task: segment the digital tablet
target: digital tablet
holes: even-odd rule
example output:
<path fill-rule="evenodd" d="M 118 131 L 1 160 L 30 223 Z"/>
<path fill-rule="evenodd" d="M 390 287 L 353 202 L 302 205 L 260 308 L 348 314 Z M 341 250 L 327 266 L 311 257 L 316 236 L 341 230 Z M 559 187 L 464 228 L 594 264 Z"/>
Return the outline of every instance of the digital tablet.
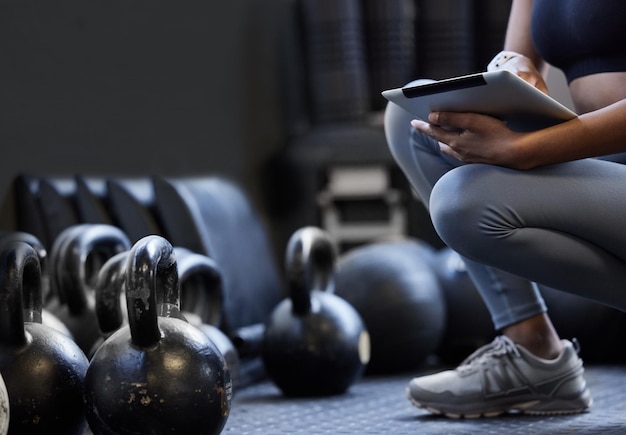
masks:
<path fill-rule="evenodd" d="M 382 91 L 382 95 L 388 100 L 397 104 L 420 119 L 427 120 L 428 114 L 433 111 L 471 112 L 489 115 L 504 120 L 513 131 L 531 131 L 551 126 L 576 117 L 576 113 L 509 71 L 501 70 L 478 73 Z"/>

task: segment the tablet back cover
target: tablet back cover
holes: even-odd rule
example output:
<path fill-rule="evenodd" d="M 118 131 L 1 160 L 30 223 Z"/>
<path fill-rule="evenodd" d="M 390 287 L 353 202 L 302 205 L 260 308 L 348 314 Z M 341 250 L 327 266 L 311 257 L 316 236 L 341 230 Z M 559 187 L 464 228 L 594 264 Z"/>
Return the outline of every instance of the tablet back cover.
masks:
<path fill-rule="evenodd" d="M 485 114 L 504 120 L 513 131 L 530 131 L 548 127 L 576 117 L 575 113 L 557 101 L 510 72 L 502 70 L 475 74 L 399 88 L 383 91 L 382 95 L 390 101 L 399 105 L 420 119 L 426 120 L 429 113 L 433 111 L 472 112 Z"/>

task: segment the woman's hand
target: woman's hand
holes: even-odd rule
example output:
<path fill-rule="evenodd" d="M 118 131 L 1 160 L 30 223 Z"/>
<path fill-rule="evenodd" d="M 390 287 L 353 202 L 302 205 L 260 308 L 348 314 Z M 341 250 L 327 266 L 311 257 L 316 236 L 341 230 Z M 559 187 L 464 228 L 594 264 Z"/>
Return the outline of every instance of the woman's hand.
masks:
<path fill-rule="evenodd" d="M 508 70 L 526 81 L 546 94 L 549 94 L 547 85 L 542 75 L 531 60 L 531 59 L 520 54 L 507 61 L 499 68 L 494 68 L 497 69 Z"/>
<path fill-rule="evenodd" d="M 439 112 L 434 112 L 429 115 L 428 123 L 416 119 L 411 122 L 413 127 L 440 142 L 441 152 L 467 163 L 485 163 L 519 169 L 528 169 L 529 167 L 525 161 L 517 140 L 524 134 L 510 130 L 503 121 L 490 116 L 473 113 Z"/>

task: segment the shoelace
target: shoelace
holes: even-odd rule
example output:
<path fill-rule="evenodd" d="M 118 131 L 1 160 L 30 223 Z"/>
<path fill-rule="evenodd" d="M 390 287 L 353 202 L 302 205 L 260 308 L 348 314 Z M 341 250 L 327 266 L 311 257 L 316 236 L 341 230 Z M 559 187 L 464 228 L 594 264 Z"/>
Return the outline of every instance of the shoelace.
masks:
<path fill-rule="evenodd" d="M 458 369 L 463 370 L 470 369 L 475 365 L 485 363 L 489 357 L 495 356 L 499 356 L 507 354 L 512 354 L 516 356 L 520 356 L 520 353 L 516 345 L 508 338 L 504 336 L 497 336 L 492 342 L 478 349 L 470 355 L 459 365 Z"/>

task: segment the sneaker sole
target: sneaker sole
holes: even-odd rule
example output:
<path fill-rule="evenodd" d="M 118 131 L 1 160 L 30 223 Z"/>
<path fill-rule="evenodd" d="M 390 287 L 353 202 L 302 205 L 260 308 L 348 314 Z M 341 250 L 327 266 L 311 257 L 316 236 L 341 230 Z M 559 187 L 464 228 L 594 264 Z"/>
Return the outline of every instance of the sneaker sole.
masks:
<path fill-rule="evenodd" d="M 527 415 L 537 416 L 560 415 L 568 415 L 581 413 L 586 411 L 592 404 L 593 400 L 589 396 L 589 392 L 585 391 L 581 399 L 587 403 L 580 407 L 569 409 L 539 409 L 534 407 L 540 404 L 539 401 L 534 401 L 521 403 L 508 406 L 502 409 L 483 412 L 467 413 L 458 413 L 446 411 L 417 401 L 411 396 L 409 388 L 406 388 L 406 395 L 410 402 L 417 408 L 424 409 L 433 414 L 443 416 L 454 419 L 467 419 L 490 418 L 497 417 L 510 412 L 518 412 Z"/>

